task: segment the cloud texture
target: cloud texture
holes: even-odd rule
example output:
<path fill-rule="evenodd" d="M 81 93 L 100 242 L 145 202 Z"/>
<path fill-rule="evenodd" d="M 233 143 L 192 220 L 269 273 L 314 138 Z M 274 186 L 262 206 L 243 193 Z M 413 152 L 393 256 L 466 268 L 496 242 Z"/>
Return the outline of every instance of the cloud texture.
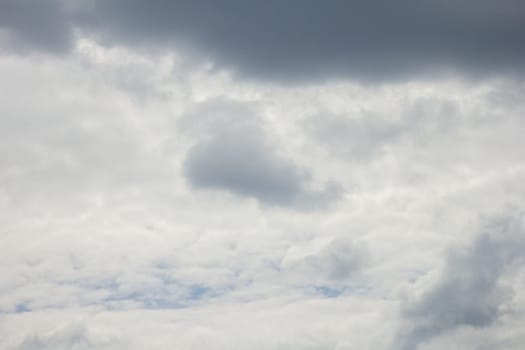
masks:
<path fill-rule="evenodd" d="M 525 99 L 523 25 L 525 16 L 523 2 L 516 0 L 289 1 L 183 0 L 170 1 L 0 0 L 0 349 L 10 349 L 351 350 L 523 349 L 525 345 L 525 181 Z"/>
<path fill-rule="evenodd" d="M 3 4 L 5 13 L 0 23 L 21 45 L 30 46 L 38 50 L 61 51 L 70 47 L 72 34 L 75 29 L 99 36 L 109 43 L 162 48 L 181 46 L 206 56 L 217 64 L 251 78 L 284 82 L 333 78 L 345 76 L 366 80 L 380 81 L 409 78 L 413 76 L 433 76 L 452 70 L 478 76 L 484 76 L 498 73 L 523 74 L 525 47 L 521 39 L 524 35 L 525 7 L 520 0 L 504 0 L 497 3 L 487 0 L 435 1 L 404 0 L 399 2 L 354 0 L 350 1 L 331 0 L 320 3 L 316 1 L 255 1 L 247 2 L 234 0 L 212 1 L 207 0 L 189 1 L 183 0 L 171 1 L 157 0 L 145 2 L 140 0 L 124 1 L 116 0 L 91 2 L 77 1 L 68 3 L 51 0 L 41 1 L 25 0 L 21 2 L 5 0 Z M 33 11 L 37 5 L 41 10 Z"/>
<path fill-rule="evenodd" d="M 513 292 L 500 285 L 500 280 L 513 264 L 518 264 L 522 265 L 525 261 L 525 234 L 522 216 L 500 219 L 496 222 L 490 224 L 475 240 L 470 246 L 465 249 L 451 252 L 447 258 L 442 277 L 431 289 L 425 292 L 420 299 L 406 306 L 403 312 L 404 317 L 410 320 L 412 324 L 408 332 L 400 335 L 396 349 L 410 350 L 417 349 L 419 345 L 439 335 L 463 327 L 485 328 L 495 323 L 502 315 L 501 307 L 513 297 Z"/>

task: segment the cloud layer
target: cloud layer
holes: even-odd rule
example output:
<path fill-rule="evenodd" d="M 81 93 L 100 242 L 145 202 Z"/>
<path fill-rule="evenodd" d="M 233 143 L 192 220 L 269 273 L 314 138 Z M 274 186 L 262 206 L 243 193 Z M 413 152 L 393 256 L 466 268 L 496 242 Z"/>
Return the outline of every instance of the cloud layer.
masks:
<path fill-rule="evenodd" d="M 362 1 L 125 1 L 0 0 L 0 349 L 68 349 L 351 350 L 524 349 L 525 339 L 525 235 L 524 228 L 525 178 L 523 46 L 523 5 L 518 1 Z"/>
<path fill-rule="evenodd" d="M 4 11 L 0 23 L 20 45 L 56 52 L 70 47 L 73 30 L 80 30 L 89 35 L 95 34 L 112 44 L 166 48 L 177 46 L 186 48 L 207 56 L 221 67 L 231 69 L 247 77 L 284 82 L 333 78 L 345 76 L 366 80 L 381 81 L 419 76 L 434 76 L 451 70 L 477 76 L 491 75 L 496 73 L 523 74 L 525 47 L 521 39 L 524 35 L 525 8 L 520 0 L 506 0 L 496 3 L 486 0 L 439 1 L 433 0 L 418 1 L 409 0 L 393 3 L 386 1 L 345 1 L 333 0 L 320 3 L 316 1 L 252 1 L 248 3 L 232 0 L 218 2 L 205 0 L 193 1 L 122 1 L 118 0 L 90 2 L 76 1 L 68 4 L 52 0 L 44 1 L 3 1 Z"/>
<path fill-rule="evenodd" d="M 67 52 L 73 47 L 73 28 L 60 2 L 53 0 L 40 1 L 26 0 L 5 0 L 0 3 L 0 30 L 7 31 L 0 36 L 0 44 L 4 44 L 18 52 L 26 52 L 35 50 L 48 52 L 63 53 Z"/>

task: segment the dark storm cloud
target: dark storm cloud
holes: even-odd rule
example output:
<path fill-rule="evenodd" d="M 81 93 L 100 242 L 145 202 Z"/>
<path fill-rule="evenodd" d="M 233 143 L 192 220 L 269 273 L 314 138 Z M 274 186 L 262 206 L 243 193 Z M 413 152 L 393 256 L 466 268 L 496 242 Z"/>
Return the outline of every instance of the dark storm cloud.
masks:
<path fill-rule="evenodd" d="M 70 49 L 72 42 L 72 29 L 67 18 L 66 14 L 58 1 L 52 0 L 0 0 L 0 30 L 7 31 L 7 45 L 16 51 L 22 51 L 35 49 L 49 52 L 62 53 Z"/>
<path fill-rule="evenodd" d="M 525 257 L 525 232 L 523 226 L 523 218 L 521 214 L 516 218 L 510 218 L 499 220 L 491 225 L 465 250 L 452 252 L 448 257 L 443 275 L 436 285 L 423 295 L 421 299 L 407 305 L 403 311 L 403 316 L 411 323 L 399 336 L 399 340 L 394 347 L 395 350 L 417 350 L 419 345 L 435 337 L 463 326 L 479 328 L 492 325 L 500 316 L 500 306 L 509 299 L 509 290 L 500 285 L 500 279 L 510 265 L 519 258 Z"/>
<path fill-rule="evenodd" d="M 284 80 L 323 78 L 346 76 L 369 79 L 389 79 L 415 74 L 426 74 L 440 68 L 460 69 L 473 73 L 511 72 L 525 69 L 525 2 L 518 0 L 404 0 L 400 1 L 362 0 L 357 1 L 341 0 L 318 1 L 314 0 L 220 0 L 152 0 L 99 0 L 93 19 L 94 26 L 107 38 L 128 43 L 164 44 L 172 42 L 182 44 L 207 54 L 221 65 L 232 68 L 244 75 L 257 78 Z"/>
<path fill-rule="evenodd" d="M 87 34 L 97 33 L 101 39 L 109 43 L 168 48 L 173 45 L 186 48 L 210 57 L 221 67 L 226 67 L 251 78 L 291 81 L 347 77 L 384 80 L 436 73 L 442 68 L 450 68 L 472 74 L 493 74 L 523 72 L 525 64 L 525 2 L 518 0 L 407 0 L 395 1 L 373 0 L 331 0 L 327 1 L 307 0 L 149 0 L 102 0 L 93 2 L 80 0 L 68 3 L 69 9 L 61 11 L 56 1 L 1 0 L 1 22 L 24 44 L 53 50 L 66 48 L 72 27 L 81 28 Z M 75 24 L 69 26 L 68 19 Z M 67 12 L 67 19 L 61 13 Z"/>

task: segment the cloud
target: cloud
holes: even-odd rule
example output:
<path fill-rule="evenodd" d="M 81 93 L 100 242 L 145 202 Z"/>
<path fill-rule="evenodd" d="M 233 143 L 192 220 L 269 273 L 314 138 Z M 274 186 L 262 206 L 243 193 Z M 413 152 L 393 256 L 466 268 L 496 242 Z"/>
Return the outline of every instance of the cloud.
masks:
<path fill-rule="evenodd" d="M 90 37 L 95 36 L 107 43 L 165 49 L 176 47 L 183 48 L 216 62 L 219 67 L 230 69 L 245 77 L 283 82 L 308 81 L 347 77 L 370 81 L 384 81 L 416 76 L 439 75 L 445 70 L 458 70 L 464 73 L 485 76 L 489 75 L 523 73 L 525 52 L 524 35 L 525 7 L 520 0 L 503 0 L 496 4 L 489 0 L 424 0 L 406 0 L 399 2 L 354 0 L 350 1 L 333 0 L 320 2 L 314 0 L 300 1 L 258 0 L 247 2 L 232 0 L 215 1 L 207 0 L 155 0 L 146 2 L 139 0 L 116 0 L 89 2 L 82 0 L 68 3 L 55 0 L 38 1 L 24 0 L 20 1 L 8 0 L 2 2 L 0 25 L 7 29 L 16 45 L 34 49 L 55 52 L 66 51 L 70 46 L 74 30 Z"/>
<path fill-rule="evenodd" d="M 522 247 L 516 230 L 495 227 L 462 251 L 451 253 L 442 278 L 398 312 L 401 288 L 421 285 L 420 277 L 443 261 L 442 248 L 454 240 L 470 242 L 470 227 L 479 215 L 496 212 L 508 202 L 522 204 L 525 197 L 524 169 L 522 82 L 412 82 L 379 87 L 348 82 L 288 87 L 237 80 L 172 56 L 120 47 L 104 47 L 90 39 L 82 39 L 71 56 L 0 56 L 0 134 L 0 319 L 0 348 L 89 348 L 134 349 L 155 348 L 200 349 L 387 349 L 391 333 L 397 331 L 429 348 L 469 349 L 480 343 L 495 344 L 493 348 L 523 348 L 524 272 L 510 247 Z M 195 161 L 206 185 L 191 186 L 190 161 Z M 352 191 L 342 196 L 339 189 L 330 194 L 330 179 Z M 432 301 L 439 301 L 454 317 L 443 316 Z M 314 138 L 303 126 L 310 116 L 313 120 Z M 417 325 L 432 331 L 424 340 Z M 478 311 L 471 299 L 486 307 Z M 465 302 L 460 293 L 471 293 Z M 80 322 L 81 327 L 62 327 Z"/>
<path fill-rule="evenodd" d="M 341 187 L 335 184 L 326 184 L 317 189 L 311 187 L 311 175 L 309 171 L 297 165 L 291 160 L 279 154 L 277 148 L 273 146 L 264 131 L 248 110 L 243 110 L 231 105 L 218 103 L 212 103 L 208 106 L 201 107 L 201 112 L 213 126 L 208 128 L 208 134 L 189 150 L 184 161 L 183 168 L 184 174 L 190 184 L 196 188 L 206 189 L 225 190 L 238 196 L 258 199 L 260 203 L 268 205 L 307 209 L 322 208 L 338 198 L 341 193 Z"/>
<path fill-rule="evenodd" d="M 339 237 L 324 237 L 320 235 L 314 239 L 296 244 L 288 248 L 279 265 L 279 273 L 278 277 L 282 284 L 289 285 L 302 290 L 314 296 L 321 296 L 327 298 L 334 298 L 355 295 L 369 288 L 366 276 L 370 261 L 370 255 L 367 247 L 364 243 L 352 239 L 348 236 L 343 235 Z"/>
<path fill-rule="evenodd" d="M 472 245 L 463 250 L 451 252 L 447 258 L 445 267 L 440 280 L 417 300 L 404 306 L 402 315 L 410 324 L 407 329 L 400 333 L 394 349 L 405 350 L 416 350 L 422 344 L 436 337 L 463 327 L 485 328 L 493 324 L 502 316 L 500 308 L 509 298 L 509 290 L 500 284 L 501 277 L 509 267 L 519 259 L 525 257 L 525 247 L 523 214 L 502 219 L 488 226 L 485 231 L 476 238 Z"/>
<path fill-rule="evenodd" d="M 524 35 L 525 7 L 520 0 L 503 0 L 496 5 L 490 0 L 426 1 L 406 0 L 399 2 L 354 0 L 350 1 L 335 0 L 320 2 L 314 0 L 302 1 L 257 0 L 248 2 L 229 0 L 219 2 L 207 0 L 196 1 L 186 0 L 169 1 L 159 0 L 145 2 L 138 0 L 128 1 L 112 0 L 99 2 L 91 14 L 92 27 L 87 30 L 98 32 L 110 42 L 164 47 L 175 44 L 203 53 L 223 67 L 232 68 L 242 75 L 265 80 L 290 81 L 348 77 L 369 80 L 387 80 L 416 75 L 435 74 L 444 69 L 456 69 L 482 75 L 518 71 L 523 73 L 525 46 L 521 39 Z"/>
<path fill-rule="evenodd" d="M 315 241 L 300 245 L 291 247 L 288 251 L 282 262 L 282 267 L 293 276 L 295 274 L 297 280 L 316 285 L 345 283 L 352 279 L 361 269 L 366 264 L 368 256 L 365 247 L 352 241 L 347 238 L 336 238 L 327 242 Z"/>
<path fill-rule="evenodd" d="M 26 337 L 16 348 L 18 350 L 62 350 L 79 349 L 77 350 L 88 349 L 115 349 L 117 345 L 119 349 L 123 342 L 116 342 L 115 340 L 107 339 L 99 339 L 89 333 L 85 326 L 78 324 L 74 324 L 45 335 L 36 334 L 36 335 Z"/>
<path fill-rule="evenodd" d="M 72 312 L 44 312 L 19 316 L 7 315 L 9 325 L 1 329 L 0 346 L 4 349 L 14 350 L 53 349 L 116 349 L 139 350 L 149 346 L 158 349 L 169 349 L 174 347 L 191 350 L 204 348 L 216 350 L 231 349 L 281 349 L 286 350 L 349 349 L 338 344 L 353 344 L 365 349 L 381 349 L 385 339 L 375 336 L 389 330 L 384 315 L 391 313 L 393 309 L 386 301 L 363 301 L 353 298 L 320 298 L 291 302 L 285 298 L 276 299 L 249 303 L 228 303 L 212 305 L 208 307 L 173 311 L 159 310 L 107 311 L 93 312 L 85 309 Z M 383 315 L 372 311 L 375 307 L 385 311 Z M 363 333 L 362 329 L 371 329 Z"/>
<path fill-rule="evenodd" d="M 35 50 L 56 53 L 63 53 L 67 52 L 71 49 L 73 41 L 72 29 L 69 23 L 69 20 L 59 0 L 47 0 L 43 1 L 33 0 L 4 0 L 0 2 L 0 30 L 6 31 L 7 37 L 7 45 L 16 51 L 22 51 Z M 2 44 L 1 35 L 0 36 L 0 45 Z"/>

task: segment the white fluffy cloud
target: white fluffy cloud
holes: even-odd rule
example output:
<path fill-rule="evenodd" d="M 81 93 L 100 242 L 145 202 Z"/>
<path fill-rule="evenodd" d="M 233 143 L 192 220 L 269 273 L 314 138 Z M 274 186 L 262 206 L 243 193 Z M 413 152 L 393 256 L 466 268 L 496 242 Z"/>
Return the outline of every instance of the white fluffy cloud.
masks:
<path fill-rule="evenodd" d="M 415 349 L 504 347 L 518 350 L 525 338 L 520 326 L 525 308 L 523 256 L 514 251 L 524 243 L 523 211 L 525 167 L 523 82 L 506 79 L 475 82 L 458 80 L 398 82 L 387 85 L 361 85 L 346 81 L 290 87 L 236 80 L 211 65 L 193 62 L 182 53 L 136 52 L 120 47 L 106 48 L 92 39 L 81 39 L 69 57 L 0 55 L 0 276 L 0 347 L 8 349 L 355 349 Z M 504 217 L 503 226 L 491 226 L 494 217 Z"/>

